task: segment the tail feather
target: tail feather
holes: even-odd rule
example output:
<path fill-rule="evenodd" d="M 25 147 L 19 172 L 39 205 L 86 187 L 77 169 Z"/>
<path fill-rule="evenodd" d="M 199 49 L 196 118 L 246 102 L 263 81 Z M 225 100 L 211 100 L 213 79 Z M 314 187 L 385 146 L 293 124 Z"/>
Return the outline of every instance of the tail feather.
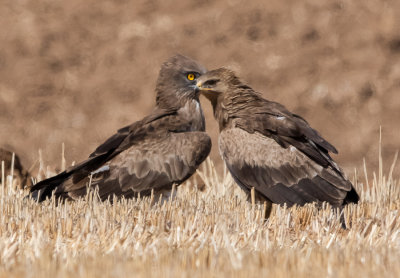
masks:
<path fill-rule="evenodd" d="M 32 198 L 39 202 L 43 202 L 46 198 L 51 197 L 53 191 L 57 189 L 57 187 L 64 183 L 69 178 L 73 179 L 73 183 L 77 183 L 86 177 L 93 171 L 102 165 L 103 163 L 107 159 L 111 152 L 105 153 L 92 157 L 80 163 L 53 177 L 41 181 L 33 186 L 30 191 Z"/>
<path fill-rule="evenodd" d="M 72 175 L 72 172 L 67 173 L 65 171 L 53 177 L 44 180 L 39 182 L 32 187 L 30 191 L 31 195 L 31 198 L 38 202 L 41 202 L 51 197 L 53 191 L 56 190 L 59 185 L 60 185 Z"/>
<path fill-rule="evenodd" d="M 352 203 L 358 203 L 359 199 L 359 195 L 358 194 L 355 190 L 353 186 L 351 189 L 352 190 L 348 192 L 343 202 L 343 206 L 344 205 Z"/>
<path fill-rule="evenodd" d="M 348 229 L 352 225 L 350 221 L 350 223 L 346 223 L 344 214 L 343 209 L 344 206 L 350 204 L 350 203 L 354 203 L 356 204 L 358 203 L 360 198 L 359 197 L 358 193 L 356 191 L 353 186 L 352 186 L 351 190 L 348 192 L 343 202 L 343 205 L 340 211 L 341 211 L 340 220 L 343 229 Z"/>

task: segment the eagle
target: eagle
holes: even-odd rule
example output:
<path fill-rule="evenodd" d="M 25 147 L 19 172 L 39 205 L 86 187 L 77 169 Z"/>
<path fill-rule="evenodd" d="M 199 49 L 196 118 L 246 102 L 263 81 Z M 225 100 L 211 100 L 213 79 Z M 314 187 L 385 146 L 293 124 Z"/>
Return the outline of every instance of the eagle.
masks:
<path fill-rule="evenodd" d="M 295 205 L 301 206 L 307 203 L 314 203 L 321 204 L 326 201 L 334 208 L 340 208 L 349 203 L 358 203 L 359 197 L 352 184 L 341 169 L 330 156 L 330 152 L 337 154 L 335 147 L 328 142 L 300 116 L 292 113 L 279 103 L 267 100 L 239 79 L 234 72 L 225 68 L 220 68 L 206 73 L 197 79 L 197 89 L 211 102 L 215 118 L 219 126 L 219 151 L 227 167 L 236 183 L 248 194 L 253 188 L 258 197 L 270 203 L 285 204 L 289 207 Z"/>
<path fill-rule="evenodd" d="M 190 177 L 207 157 L 211 149 L 211 140 L 205 131 L 205 121 L 199 101 L 199 93 L 196 89 L 196 82 L 200 75 L 206 72 L 205 68 L 195 61 L 179 54 L 170 58 L 162 64 L 156 86 L 156 104 L 154 110 L 147 116 L 140 120 L 122 128 L 94 150 L 87 159 L 69 168 L 55 176 L 39 182 L 31 188 L 31 197 L 40 202 L 53 195 L 58 199 L 76 199 L 87 194 L 89 188 L 97 188 L 100 200 L 112 199 L 113 195 L 125 198 L 148 195 L 152 192 L 160 194 L 169 192 L 174 184 L 178 185 Z"/>
<path fill-rule="evenodd" d="M 7 175 L 11 175 L 11 171 L 13 174 L 13 179 L 17 181 L 17 185 L 18 184 L 20 189 L 23 189 L 25 187 L 30 187 L 31 185 L 31 176 L 29 172 L 23 166 L 18 155 L 14 153 L 14 162 L 13 159 L 13 152 L 5 148 L 0 148 L 0 176 L 2 171 L 1 166 L 1 162 L 4 162 L 4 174 Z M 13 165 L 13 169 L 11 168 Z"/>

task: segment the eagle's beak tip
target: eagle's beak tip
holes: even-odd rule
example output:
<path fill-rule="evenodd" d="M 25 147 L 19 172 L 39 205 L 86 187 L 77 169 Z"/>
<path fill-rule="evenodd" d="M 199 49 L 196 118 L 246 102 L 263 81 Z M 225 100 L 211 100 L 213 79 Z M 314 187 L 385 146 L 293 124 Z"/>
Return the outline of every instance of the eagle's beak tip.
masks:
<path fill-rule="evenodd" d="M 201 85 L 202 87 L 202 83 L 201 82 L 197 82 L 195 86 L 195 90 L 196 92 L 200 92 L 202 88 Z"/>

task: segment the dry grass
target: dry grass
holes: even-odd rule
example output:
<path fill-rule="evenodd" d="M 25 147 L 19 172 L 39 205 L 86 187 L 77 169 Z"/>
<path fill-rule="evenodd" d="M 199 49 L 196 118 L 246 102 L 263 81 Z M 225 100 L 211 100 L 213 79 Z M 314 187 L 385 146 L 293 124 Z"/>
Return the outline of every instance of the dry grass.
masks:
<path fill-rule="evenodd" d="M 11 178 L 3 178 L 5 185 L 1 187 L 0 210 L 0 277 L 142 277 L 215 277 L 219 276 L 234 277 L 245 276 L 270 277 L 340 277 L 357 275 L 357 277 L 400 277 L 400 185 L 389 175 L 384 177 L 381 166 L 368 184 L 356 183 L 362 202 L 357 205 L 350 205 L 345 209 L 346 221 L 352 225 L 347 231 L 342 229 L 337 215 L 328 208 L 318 210 L 312 205 L 301 208 L 290 208 L 274 207 L 269 221 L 263 221 L 264 208 L 262 204 L 251 206 L 225 172 L 223 177 L 218 176 L 212 163 L 209 159 L 199 172 L 206 186 L 203 192 L 197 190 L 193 180 L 178 188 L 176 199 L 164 201 L 147 199 L 121 200 L 112 205 L 108 202 L 100 203 L 92 193 L 84 200 L 56 206 L 54 200 L 38 204 L 30 200 L 23 199 L 25 193 L 14 188 Z"/>

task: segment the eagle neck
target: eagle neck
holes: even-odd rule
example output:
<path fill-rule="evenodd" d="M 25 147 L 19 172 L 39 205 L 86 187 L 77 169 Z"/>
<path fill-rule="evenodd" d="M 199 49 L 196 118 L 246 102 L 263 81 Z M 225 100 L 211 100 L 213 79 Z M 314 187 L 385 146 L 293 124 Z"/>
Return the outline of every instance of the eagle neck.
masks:
<path fill-rule="evenodd" d="M 221 131 L 227 126 L 229 118 L 224 99 L 222 95 L 219 95 L 219 96 L 211 100 L 211 103 L 213 107 L 214 117 L 217 121 L 219 125 L 219 130 Z"/>
<path fill-rule="evenodd" d="M 178 114 L 183 123 L 183 125 L 187 127 L 185 131 L 205 131 L 205 119 L 198 99 L 194 98 L 192 99 L 187 99 L 185 103 L 181 104 L 181 106 L 178 110 Z"/>

